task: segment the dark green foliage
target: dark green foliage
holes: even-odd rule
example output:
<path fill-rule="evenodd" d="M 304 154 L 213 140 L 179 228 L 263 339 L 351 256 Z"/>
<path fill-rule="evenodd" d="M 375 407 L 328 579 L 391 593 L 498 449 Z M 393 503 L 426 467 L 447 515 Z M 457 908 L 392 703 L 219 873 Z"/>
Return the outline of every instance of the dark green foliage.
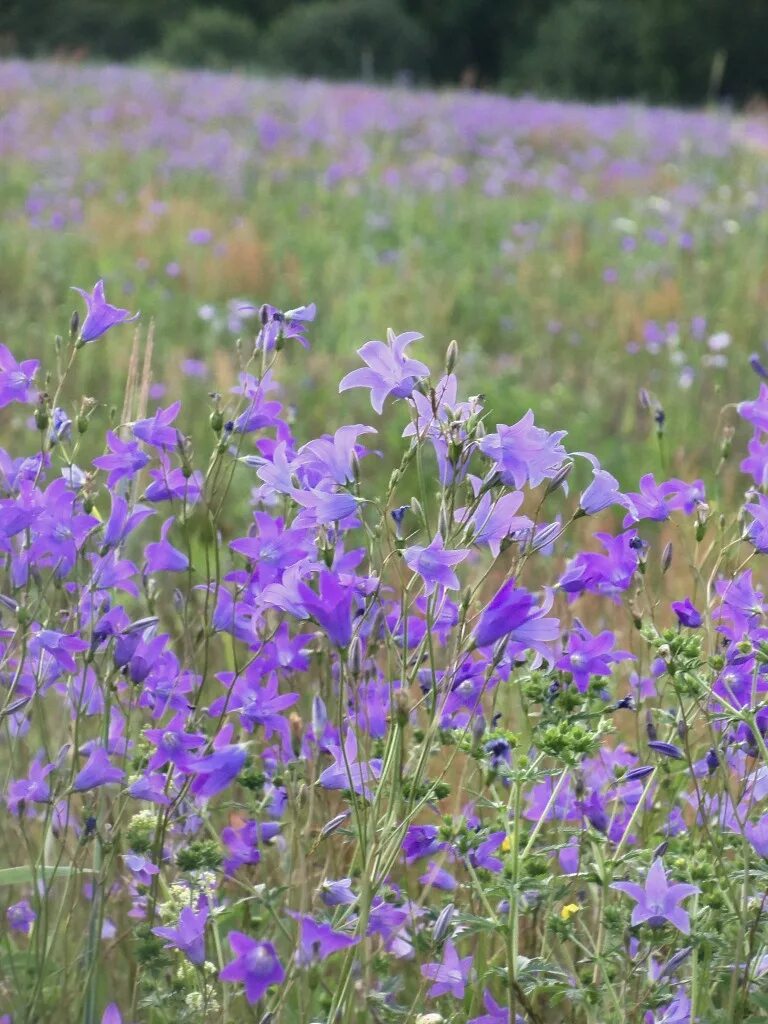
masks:
<path fill-rule="evenodd" d="M 274 22 L 263 40 L 260 53 L 263 62 L 278 71 L 329 78 L 388 77 L 404 71 L 422 78 L 427 70 L 429 43 L 427 33 L 392 0 L 325 0 L 321 2 L 294 6 Z"/>
<path fill-rule="evenodd" d="M 5 0 L 0 3 L 0 54 L 42 55 L 51 52 L 120 60 L 158 54 L 171 63 L 219 68 L 263 65 L 274 71 L 337 78 L 372 77 L 385 80 L 406 71 L 418 81 L 474 84 L 587 99 L 630 97 L 665 103 L 700 103 L 723 98 L 740 104 L 768 92 L 768 0 L 407 0 L 225 0 L 193 7 L 181 0 L 29 0 Z"/>
<path fill-rule="evenodd" d="M 540 21 L 534 43 L 511 74 L 512 84 L 555 95 L 576 96 L 589 100 L 631 95 L 637 92 L 640 81 L 639 55 L 641 14 L 636 4 L 619 0 L 570 0 L 556 6 Z"/>
<path fill-rule="evenodd" d="M 167 62 L 184 66 L 199 66 L 224 70 L 233 66 L 246 66 L 254 63 L 260 34 L 249 17 L 220 8 L 206 8 L 200 7 L 191 9 L 183 20 L 168 26 L 163 37 L 160 54 Z"/>

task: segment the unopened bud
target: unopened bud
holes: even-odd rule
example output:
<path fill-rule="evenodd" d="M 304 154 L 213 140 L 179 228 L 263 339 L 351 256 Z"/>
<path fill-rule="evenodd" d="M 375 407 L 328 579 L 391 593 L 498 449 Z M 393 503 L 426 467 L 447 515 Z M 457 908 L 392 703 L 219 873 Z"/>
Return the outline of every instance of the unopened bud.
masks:
<path fill-rule="evenodd" d="M 720 449 L 722 459 L 724 460 L 728 458 L 731 451 L 733 438 L 735 432 L 733 426 L 727 426 L 723 429 Z"/>
<path fill-rule="evenodd" d="M 71 316 L 70 323 L 70 338 L 74 341 L 77 336 L 79 327 L 80 320 L 78 311 L 74 310 Z"/>
<path fill-rule="evenodd" d="M 484 714 L 480 713 L 476 715 L 472 724 L 472 737 L 474 746 L 479 746 L 479 745 L 486 730 L 486 722 Z"/>
<path fill-rule="evenodd" d="M 398 725 L 402 728 L 408 724 L 410 716 L 410 701 L 406 691 L 401 689 L 396 691 L 394 698 L 394 705 L 396 721 Z"/>
<path fill-rule="evenodd" d="M 663 574 L 667 572 L 671 566 L 673 554 L 673 547 L 671 542 L 668 542 L 663 550 L 661 558 L 661 570 Z"/>
<path fill-rule="evenodd" d="M 314 695 L 312 702 L 312 707 L 311 718 L 313 734 L 316 740 L 323 736 L 328 720 L 326 705 L 320 696 Z"/>
<path fill-rule="evenodd" d="M 440 945 L 447 936 L 455 911 L 455 907 L 453 903 L 449 904 L 440 912 L 433 928 L 432 938 L 435 945 Z"/>
<path fill-rule="evenodd" d="M 361 674 L 362 668 L 362 646 L 359 636 L 355 635 L 352 639 L 349 646 L 347 662 L 350 675 L 354 678 L 358 678 Z"/>
<path fill-rule="evenodd" d="M 291 746 L 295 757 L 299 757 L 301 751 L 303 732 L 304 729 L 302 717 L 296 712 L 292 712 L 289 717 L 289 724 L 291 739 Z"/>
<path fill-rule="evenodd" d="M 443 540 L 447 540 L 450 528 L 449 524 L 447 511 L 445 505 L 441 505 L 438 518 L 438 530 Z"/>
<path fill-rule="evenodd" d="M 38 430 L 45 431 L 49 425 L 49 416 L 45 405 L 41 403 L 36 410 L 35 415 L 35 423 Z"/>
<path fill-rule="evenodd" d="M 545 497 L 546 497 L 557 491 L 565 482 L 568 478 L 573 468 L 573 462 L 565 462 L 560 468 L 553 478 L 549 482 L 545 491 Z"/>
<path fill-rule="evenodd" d="M 445 369 L 448 376 L 454 371 L 458 355 L 458 342 L 454 339 L 449 343 L 446 354 Z"/>
<path fill-rule="evenodd" d="M 327 838 L 339 829 L 349 817 L 350 813 L 351 812 L 347 811 L 336 816 L 326 823 L 320 831 L 320 838 L 323 839 Z"/>
<path fill-rule="evenodd" d="M 410 502 L 410 509 L 420 522 L 422 526 L 426 526 L 426 519 L 423 507 L 417 498 L 413 497 Z"/>

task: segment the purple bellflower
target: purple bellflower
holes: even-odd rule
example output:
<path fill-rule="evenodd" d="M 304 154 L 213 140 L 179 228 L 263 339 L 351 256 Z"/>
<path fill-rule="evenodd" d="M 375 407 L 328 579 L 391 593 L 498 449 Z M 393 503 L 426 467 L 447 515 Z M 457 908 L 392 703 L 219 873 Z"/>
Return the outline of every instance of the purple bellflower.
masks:
<path fill-rule="evenodd" d="M 33 383 L 40 366 L 39 360 L 23 360 L 18 363 L 8 348 L 0 343 L 0 409 L 13 402 L 28 403 L 34 400 L 36 394 Z"/>
<path fill-rule="evenodd" d="M 669 923 L 687 936 L 690 932 L 690 921 L 688 913 L 679 905 L 686 898 L 700 892 L 699 887 L 685 883 L 668 883 L 661 858 L 657 858 L 650 867 L 644 887 L 632 882 L 624 881 L 614 882 L 611 887 L 630 896 L 636 903 L 631 916 L 631 924 L 635 926 L 646 923 L 653 928 Z"/>
<path fill-rule="evenodd" d="M 93 789 L 104 785 L 121 781 L 124 776 L 124 772 L 112 764 L 106 751 L 103 747 L 99 746 L 92 750 L 85 765 L 75 778 L 73 785 L 74 791 L 78 792 Z"/>
<path fill-rule="evenodd" d="M 467 557 L 468 551 L 446 549 L 442 538 L 438 532 L 427 547 L 416 545 L 406 548 L 403 553 L 404 560 L 410 569 L 424 580 L 424 594 L 431 595 L 439 585 L 447 589 L 459 589 L 459 581 L 453 568 Z"/>
<path fill-rule="evenodd" d="M 109 304 L 105 299 L 103 278 L 97 282 L 91 293 L 79 288 L 74 288 L 85 300 L 87 307 L 87 313 L 80 330 L 77 344 L 81 346 L 93 341 L 100 337 L 113 327 L 119 324 L 133 321 L 138 318 L 139 313 L 131 314 L 128 310 L 119 308 Z"/>
<path fill-rule="evenodd" d="M 488 434 L 480 443 L 480 449 L 494 464 L 493 469 L 503 484 L 520 489 L 528 482 L 533 488 L 556 475 L 567 457 L 567 453 L 561 443 L 566 431 L 549 432 L 534 425 L 534 414 L 530 409 L 518 422 L 511 426 L 498 424 L 496 433 Z"/>
<path fill-rule="evenodd" d="M 301 966 L 308 966 L 323 960 L 339 950 L 348 948 L 360 942 L 359 936 L 351 936 L 335 930 L 328 924 L 315 921 L 311 916 L 294 912 L 288 912 L 298 922 L 300 935 L 299 944 L 296 954 L 296 961 Z"/>
<path fill-rule="evenodd" d="M 184 907 L 175 926 L 164 926 L 152 928 L 153 934 L 167 940 L 166 948 L 176 948 L 185 954 L 191 962 L 199 966 L 205 961 L 205 929 L 209 914 L 207 906 L 203 906 L 200 910 L 196 911 L 191 907 Z"/>
<path fill-rule="evenodd" d="M 407 357 L 406 350 L 413 342 L 423 337 L 420 333 L 408 332 L 398 335 L 388 329 L 386 343 L 376 340 L 368 342 L 357 351 L 368 367 L 354 370 L 345 376 L 339 384 L 339 393 L 358 387 L 371 389 L 371 403 L 374 410 L 381 415 L 385 399 L 391 395 L 397 398 L 406 398 L 410 396 L 417 382 L 429 376 L 429 368 L 422 362 Z"/>
<path fill-rule="evenodd" d="M 548 645 L 555 641 L 560 635 L 560 624 L 558 619 L 544 617 L 549 606 L 546 601 L 542 606 L 536 605 L 533 594 L 522 588 L 516 586 L 514 579 L 510 579 L 502 586 L 488 603 L 481 616 L 475 631 L 474 641 L 478 647 L 486 647 L 505 637 L 522 644 L 551 660 L 551 651 Z"/>
<path fill-rule="evenodd" d="M 226 965 L 219 973 L 220 980 L 230 982 L 243 982 L 248 1003 L 254 1004 L 260 1000 L 270 986 L 281 984 L 285 977 L 285 972 L 278 958 L 274 946 L 269 942 L 258 941 L 239 931 L 233 931 L 228 934 L 228 940 L 235 954 L 235 959 Z"/>
<path fill-rule="evenodd" d="M 473 960 L 472 956 L 460 958 L 453 943 L 449 940 L 445 945 L 442 963 L 431 963 L 421 966 L 421 975 L 434 983 L 427 993 L 429 997 L 435 998 L 449 993 L 456 999 L 462 999 L 469 979 Z"/>
<path fill-rule="evenodd" d="M 9 925 L 12 930 L 28 935 L 31 931 L 37 915 L 27 900 L 23 900 L 13 905 L 9 906 L 6 913 L 6 917 Z"/>

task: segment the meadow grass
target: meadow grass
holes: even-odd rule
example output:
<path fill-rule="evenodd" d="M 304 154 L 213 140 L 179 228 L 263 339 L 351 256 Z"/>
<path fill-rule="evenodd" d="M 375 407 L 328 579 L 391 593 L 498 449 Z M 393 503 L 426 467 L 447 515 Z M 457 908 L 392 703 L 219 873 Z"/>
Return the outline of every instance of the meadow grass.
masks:
<path fill-rule="evenodd" d="M 319 305 L 312 352 L 288 383 L 288 400 L 331 393 L 323 385 L 349 363 L 353 348 L 385 331 L 429 324 L 428 343 L 436 354 L 454 337 L 461 340 L 466 381 L 507 421 L 534 404 L 543 423 L 568 422 L 571 444 L 592 450 L 599 440 L 604 460 L 626 485 L 636 479 L 649 454 L 640 441 L 653 433 L 636 400 L 639 386 L 652 390 L 667 412 L 668 462 L 699 466 L 717 441 L 718 411 L 744 373 L 749 352 L 765 352 L 768 174 L 758 124 L 722 114 L 556 104 L 461 93 L 432 94 L 190 73 L 7 62 L 0 67 L 3 172 L 0 178 L 0 282 L 6 339 L 33 355 L 48 351 L 77 303 L 68 286 L 106 278 L 109 290 L 136 309 L 150 310 L 155 326 L 155 380 L 178 395 L 182 359 L 202 355 L 211 367 L 200 394 L 227 378 L 236 328 L 216 330 L 197 313 L 206 304 L 223 310 L 231 300 L 288 307 L 300 299 Z M 112 352 L 88 369 L 100 383 L 108 376 L 117 398 L 128 356 Z M 314 401 L 304 421 L 308 435 L 324 426 L 333 410 Z M 211 231 L 206 245 L 189 242 L 194 229 Z M 711 350 L 707 341 L 726 333 L 728 348 Z M 256 330 L 244 320 L 244 338 Z"/>
<path fill-rule="evenodd" d="M 588 107 L 468 93 L 432 93 L 150 69 L 0 62 L 0 293 L 3 301 L 0 358 L 0 910 L 0 1024 L 200 1024 L 247 1020 L 273 1024 L 758 1024 L 768 970 L 768 635 L 761 555 L 768 553 L 768 391 L 764 361 L 768 180 L 760 119 L 625 106 Z"/>

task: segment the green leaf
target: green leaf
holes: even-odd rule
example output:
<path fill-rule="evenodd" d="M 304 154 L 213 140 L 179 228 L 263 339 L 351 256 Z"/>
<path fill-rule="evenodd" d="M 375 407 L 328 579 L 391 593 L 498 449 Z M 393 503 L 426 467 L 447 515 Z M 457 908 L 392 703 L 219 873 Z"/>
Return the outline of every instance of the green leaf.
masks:
<path fill-rule="evenodd" d="M 0 869 L 0 886 L 5 886 L 31 884 L 40 879 L 64 878 L 79 873 L 92 873 L 92 869 L 86 868 L 79 868 L 68 865 L 46 865 L 39 867 L 35 870 L 29 865 Z"/>

